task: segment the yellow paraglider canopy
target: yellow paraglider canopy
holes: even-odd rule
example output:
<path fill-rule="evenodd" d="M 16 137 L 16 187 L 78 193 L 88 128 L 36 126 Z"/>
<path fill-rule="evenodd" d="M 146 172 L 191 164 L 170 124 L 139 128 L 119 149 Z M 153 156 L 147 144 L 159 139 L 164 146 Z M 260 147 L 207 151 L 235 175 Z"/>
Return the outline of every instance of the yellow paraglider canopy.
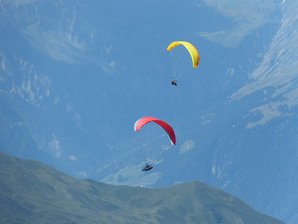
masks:
<path fill-rule="evenodd" d="M 177 46 L 182 45 L 187 49 L 192 59 L 192 63 L 194 68 L 197 68 L 199 64 L 200 58 L 199 52 L 198 51 L 194 45 L 188 42 L 184 41 L 175 41 L 171 43 L 170 43 L 168 47 L 167 46 L 167 51 L 170 51 Z"/>

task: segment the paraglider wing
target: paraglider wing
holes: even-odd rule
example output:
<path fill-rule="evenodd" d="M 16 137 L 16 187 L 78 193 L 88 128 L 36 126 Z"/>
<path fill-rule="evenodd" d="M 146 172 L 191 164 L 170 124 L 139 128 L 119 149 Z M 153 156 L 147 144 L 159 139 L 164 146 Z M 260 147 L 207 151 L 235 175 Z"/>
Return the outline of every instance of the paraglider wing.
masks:
<path fill-rule="evenodd" d="M 170 43 L 168 47 L 167 46 L 167 51 L 171 51 L 174 48 L 180 45 L 183 45 L 188 51 L 191 57 L 193 66 L 195 68 L 197 68 L 199 64 L 200 58 L 199 52 L 198 51 L 194 45 L 188 42 L 184 41 L 175 41 L 171 43 Z"/>
<path fill-rule="evenodd" d="M 175 145 L 176 143 L 176 137 L 173 129 L 169 124 L 162 120 L 152 117 L 143 117 L 135 122 L 134 126 L 134 130 L 137 132 L 145 125 L 151 122 L 153 122 L 157 124 L 163 128 L 167 133 L 170 139 L 171 143 L 171 144 Z"/>

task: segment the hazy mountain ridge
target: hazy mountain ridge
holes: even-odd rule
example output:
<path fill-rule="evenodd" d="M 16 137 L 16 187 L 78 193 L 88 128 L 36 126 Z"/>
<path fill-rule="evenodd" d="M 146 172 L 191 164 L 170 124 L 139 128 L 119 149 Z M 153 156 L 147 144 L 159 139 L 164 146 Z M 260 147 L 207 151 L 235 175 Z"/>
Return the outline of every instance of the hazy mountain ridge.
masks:
<path fill-rule="evenodd" d="M 37 159 L 62 169 L 78 177 L 90 177 L 111 183 L 160 187 L 197 179 L 222 188 L 240 197 L 259 210 L 294 223 L 297 216 L 297 181 L 293 176 L 297 167 L 297 121 L 295 63 L 296 57 L 295 30 L 297 17 L 296 12 L 297 4 L 293 1 L 244 1 L 235 6 L 228 1 L 187 1 L 182 6 L 179 1 L 161 2 L 156 0 L 151 2 L 133 0 L 128 4 L 104 1 L 91 1 L 87 4 L 74 1 L 0 1 L 1 16 L 0 73 L 1 148 L 16 155 Z M 140 133 L 134 133 L 132 127 L 135 120 L 144 115 L 153 115 L 165 119 L 173 125 L 178 137 L 177 146 L 171 149 L 165 134 L 153 126 Z M 175 54 L 169 54 L 165 49 L 168 43 L 174 39 L 186 39 L 193 42 L 201 52 L 201 63 L 199 69 L 195 71 L 188 69 L 188 58 L 183 49 L 176 49 Z M 145 175 L 139 170 L 147 159 L 156 166 L 149 175 Z M 178 88 L 173 89 L 169 84 L 172 78 L 178 78 Z"/>
<path fill-rule="evenodd" d="M 149 189 L 137 187 L 116 186 L 100 183 L 90 180 L 79 180 L 68 176 L 52 168 L 34 161 L 17 159 L 0 152 L 0 196 L 1 200 L 0 205 L 1 222 L 18 223 L 30 223 L 34 222 L 43 223 L 92 223 L 96 222 L 105 223 L 183 223 L 245 223 L 276 224 L 281 222 L 258 213 L 236 198 L 219 190 L 198 182 L 187 183 L 164 189 Z"/>
<path fill-rule="evenodd" d="M 263 89 L 264 101 L 267 103 L 251 109 L 251 113 L 260 113 L 263 117 L 261 120 L 249 123 L 247 127 L 251 128 L 258 124 L 263 125 L 275 118 L 282 116 L 292 116 L 291 111 L 293 111 L 297 105 L 297 73 L 296 69 L 297 65 L 297 45 L 294 41 L 298 39 L 295 29 L 298 17 L 295 13 L 298 7 L 297 3 L 289 4 L 287 2 L 283 3 L 282 12 L 281 26 L 270 44 L 270 47 L 264 56 L 263 60 L 258 67 L 254 70 L 250 76 L 252 81 L 248 84 L 241 88 L 235 93 L 232 95 L 232 99 L 236 100 L 240 98 L 254 93 Z"/>
<path fill-rule="evenodd" d="M 237 3 L 228 1 L 204 0 L 205 3 L 216 10 L 220 13 L 234 21 L 234 26 L 230 29 L 217 31 L 212 33 L 208 32 L 203 32 L 199 34 L 209 40 L 227 47 L 237 47 L 243 40 L 246 36 L 258 29 L 267 24 L 271 24 L 278 21 L 278 16 L 274 13 L 279 10 L 280 4 L 276 1 L 273 0 L 261 1 L 260 0 L 250 1 L 245 0 Z M 241 8 L 241 10 L 238 9 Z"/>

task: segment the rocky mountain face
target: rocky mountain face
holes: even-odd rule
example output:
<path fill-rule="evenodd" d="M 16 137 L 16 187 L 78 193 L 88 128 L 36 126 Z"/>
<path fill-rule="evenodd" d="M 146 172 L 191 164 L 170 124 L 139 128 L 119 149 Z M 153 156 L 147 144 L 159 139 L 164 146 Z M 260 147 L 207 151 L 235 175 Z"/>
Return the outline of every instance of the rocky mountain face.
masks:
<path fill-rule="evenodd" d="M 21 157 L 35 159 L 54 166 L 74 176 L 81 178 L 91 178 L 108 183 L 136 186 L 162 187 L 193 180 L 200 180 L 236 195 L 257 209 L 292 224 L 298 222 L 298 180 L 295 176 L 298 167 L 297 138 L 297 80 L 296 76 L 297 50 L 297 14 L 298 4 L 293 0 L 274 1 L 246 0 L 236 4 L 229 1 L 202 0 L 181 2 L 176 0 L 167 2 L 131 0 L 125 3 L 104 0 L 85 3 L 78 1 L 45 1 L 41 0 L 13 1 L 5 0 L 0 2 L 0 150 Z M 158 126 L 150 125 L 137 134 L 133 130 L 134 121 L 143 116 L 154 116 L 166 120 L 174 127 L 177 137 L 177 145 L 172 147 L 166 136 Z M 198 47 L 201 57 L 201 62 L 197 70 L 192 69 L 190 58 L 182 47 L 169 52 L 165 51 L 167 46 L 173 40 L 188 40 Z M 141 168 L 147 160 L 155 166 L 149 174 L 141 172 Z M 178 87 L 170 86 L 171 79 L 178 79 Z"/>

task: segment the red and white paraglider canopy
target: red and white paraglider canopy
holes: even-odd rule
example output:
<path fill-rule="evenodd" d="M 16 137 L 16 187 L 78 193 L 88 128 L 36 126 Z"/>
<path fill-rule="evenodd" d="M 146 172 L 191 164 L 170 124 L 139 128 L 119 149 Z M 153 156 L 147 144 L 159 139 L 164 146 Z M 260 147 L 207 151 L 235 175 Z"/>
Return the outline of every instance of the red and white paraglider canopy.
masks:
<path fill-rule="evenodd" d="M 137 132 L 145 125 L 151 122 L 153 122 L 157 124 L 163 128 L 167 133 L 170 139 L 171 143 L 171 144 L 175 145 L 176 143 L 176 138 L 175 133 L 173 129 L 169 124 L 164 121 L 154 117 L 143 117 L 141 118 L 135 122 L 134 126 L 134 130 Z"/>

